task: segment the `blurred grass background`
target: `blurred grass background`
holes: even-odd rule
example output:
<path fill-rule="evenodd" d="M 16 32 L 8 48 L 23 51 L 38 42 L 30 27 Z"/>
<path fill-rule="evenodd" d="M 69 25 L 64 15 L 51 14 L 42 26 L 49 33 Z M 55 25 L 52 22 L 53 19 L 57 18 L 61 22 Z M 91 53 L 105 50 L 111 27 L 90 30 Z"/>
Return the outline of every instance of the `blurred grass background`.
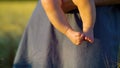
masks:
<path fill-rule="evenodd" d="M 31 16 L 33 11 L 34 11 L 37 1 L 33 0 L 19 0 L 21 1 L 13 0 L 0 0 L 0 68 L 12 68 L 12 65 L 15 54 L 20 40 L 22 34 Z M 120 68 L 120 62 L 119 64 L 118 62 L 119 66 L 118 68 Z M 119 58 L 120 56 L 120 55 L 118 56 Z"/>
<path fill-rule="evenodd" d="M 0 0 L 0 68 L 12 68 L 13 58 L 14 60 L 15 53 L 17 49 L 21 36 L 24 30 L 26 25 L 28 22 L 31 16 L 33 11 L 34 11 L 37 1 L 8 1 L 10 2 L 6 1 L 2 1 L 2 3 Z"/>

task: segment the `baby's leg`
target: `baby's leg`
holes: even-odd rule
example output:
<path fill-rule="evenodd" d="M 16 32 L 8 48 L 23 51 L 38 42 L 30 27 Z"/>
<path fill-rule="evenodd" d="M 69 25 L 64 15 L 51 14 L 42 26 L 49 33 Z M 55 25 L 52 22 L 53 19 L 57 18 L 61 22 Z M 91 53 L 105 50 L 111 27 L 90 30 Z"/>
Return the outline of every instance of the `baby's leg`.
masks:
<path fill-rule="evenodd" d="M 51 22 L 52 25 L 59 31 L 68 37 L 75 45 L 79 45 L 81 42 L 81 41 L 83 38 L 84 37 L 83 34 L 82 34 L 79 32 L 74 31 L 69 24 L 63 11 L 61 7 L 62 3 L 62 1 L 60 0 L 41 0 L 42 5 L 48 17 Z"/>
<path fill-rule="evenodd" d="M 62 0 L 41 0 L 42 5 L 48 17 L 51 22 L 52 25 L 62 33 L 65 34 L 65 33 L 68 28 L 72 28 L 71 27 L 68 23 L 64 13 L 61 7 L 62 3 Z"/>
<path fill-rule="evenodd" d="M 85 35 L 85 40 L 86 40 L 92 43 L 94 41 L 93 30 L 96 16 L 95 5 L 94 0 L 73 0 L 74 4 L 78 7 L 80 13 L 81 19 L 82 17 L 83 27 L 83 31 L 86 36 Z"/>

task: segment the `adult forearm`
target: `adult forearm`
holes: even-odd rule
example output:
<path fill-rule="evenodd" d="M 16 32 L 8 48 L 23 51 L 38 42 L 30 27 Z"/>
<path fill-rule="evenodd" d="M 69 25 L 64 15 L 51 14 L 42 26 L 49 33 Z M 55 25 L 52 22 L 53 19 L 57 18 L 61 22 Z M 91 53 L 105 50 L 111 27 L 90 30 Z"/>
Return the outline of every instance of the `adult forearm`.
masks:
<path fill-rule="evenodd" d="M 120 0 L 95 0 L 95 5 L 98 6 L 102 6 L 111 5 L 120 4 Z M 72 0 L 63 0 L 62 6 L 62 10 L 63 8 L 64 12 L 68 12 L 68 11 L 78 8 L 73 4 Z"/>

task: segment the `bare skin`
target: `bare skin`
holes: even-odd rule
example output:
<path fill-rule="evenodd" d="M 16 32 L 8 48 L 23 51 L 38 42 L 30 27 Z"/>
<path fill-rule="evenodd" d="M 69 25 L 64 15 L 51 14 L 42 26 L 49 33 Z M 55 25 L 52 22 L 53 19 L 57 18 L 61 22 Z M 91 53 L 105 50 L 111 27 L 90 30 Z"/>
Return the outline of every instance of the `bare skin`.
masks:
<path fill-rule="evenodd" d="M 62 7 L 62 8 L 65 13 L 70 11 L 76 9 L 77 7 L 73 2 L 72 0 L 63 0 Z M 120 4 L 120 0 L 93 0 L 95 1 L 95 5 L 98 6 L 102 6 L 113 5 Z"/>
<path fill-rule="evenodd" d="M 74 31 L 68 23 L 66 18 L 65 17 L 64 11 L 65 12 L 67 12 L 71 10 L 76 9 L 75 3 L 74 5 L 73 2 L 70 0 L 63 0 L 63 2 L 60 1 L 62 0 L 41 0 L 42 4 L 43 7 L 45 11 L 48 16 L 48 17 L 53 25 L 54 25 L 54 27 L 60 31 L 60 32 L 64 34 L 76 45 L 82 44 L 81 43 L 84 37 L 83 33 L 78 32 Z M 108 0 L 110 1 L 106 0 L 102 0 L 98 1 L 100 0 L 95 0 L 95 4 L 97 5 L 101 5 L 99 6 L 104 5 L 109 5 L 116 4 L 120 4 L 120 1 L 118 0 L 114 1 L 116 0 Z M 55 11 L 53 10 L 58 9 Z"/>
<path fill-rule="evenodd" d="M 83 34 L 79 32 L 74 31 L 70 25 L 69 24 L 63 11 L 61 7 L 62 3 L 62 1 L 60 0 L 41 0 L 42 5 L 49 19 L 55 28 L 65 35 L 71 40 L 73 44 L 77 45 L 81 44 L 83 38 Z"/>
<path fill-rule="evenodd" d="M 83 17 L 85 16 L 85 14 L 84 13 L 83 14 L 82 11 L 83 10 L 83 11 L 84 12 L 86 10 L 83 9 L 82 10 L 81 9 L 81 8 L 86 8 L 85 7 L 81 7 L 82 1 L 83 2 L 86 0 L 80 1 L 82 0 L 72 0 L 74 1 L 70 0 L 63 0 L 63 3 L 62 8 L 64 12 L 69 12 L 67 11 L 73 10 L 77 8 L 79 9 L 79 11 L 81 11 L 81 13 L 81 15 L 83 15 L 82 19 L 83 18 L 85 19 L 82 20 L 87 22 L 83 22 L 83 32 L 84 32 L 86 36 L 85 35 L 85 40 L 87 40 L 92 43 L 94 40 L 93 31 L 93 27 L 91 26 L 94 26 L 95 17 L 94 19 L 95 15 L 95 11 L 94 13 L 95 9 L 94 5 L 99 6 L 104 6 L 113 5 L 120 4 L 120 0 L 94 0 L 94 3 L 93 0 L 88 0 L 92 2 L 87 4 L 92 7 L 89 7 L 94 11 L 92 13 L 88 13 L 88 15 L 86 12 L 86 15 L 90 16 L 89 18 L 88 16 L 89 21 L 85 21 L 88 19 Z M 85 5 L 86 6 L 86 4 L 83 4 L 83 6 Z M 91 18 L 91 22 L 90 19 L 90 17 Z M 88 12 L 90 12 L 89 10 Z M 87 24 L 88 24 L 89 24 L 88 26 Z M 86 24 L 87 26 L 86 28 Z M 92 3 L 94 4 L 91 4 Z M 89 15 L 90 14 L 92 15 Z M 91 30 L 88 30 L 89 29 Z"/>
<path fill-rule="evenodd" d="M 93 43 L 94 40 L 93 31 L 95 21 L 96 15 L 95 3 L 94 0 L 73 0 L 73 2 L 77 7 L 79 11 L 83 24 L 83 32 L 85 35 L 85 40 L 91 43 Z"/>

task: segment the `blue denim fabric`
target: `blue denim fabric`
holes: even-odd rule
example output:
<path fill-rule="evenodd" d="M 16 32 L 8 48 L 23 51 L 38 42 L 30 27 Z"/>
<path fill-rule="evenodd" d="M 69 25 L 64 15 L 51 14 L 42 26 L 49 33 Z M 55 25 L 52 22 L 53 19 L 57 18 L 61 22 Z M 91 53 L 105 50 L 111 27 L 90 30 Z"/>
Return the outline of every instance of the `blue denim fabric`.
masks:
<path fill-rule="evenodd" d="M 115 6 L 111 6 L 97 7 L 96 11 L 97 13 L 97 17 L 94 29 L 95 41 L 93 44 L 91 44 L 85 41 L 80 45 L 79 46 L 75 46 L 74 44 L 70 42 L 70 40 L 54 28 L 50 23 L 42 7 L 41 6 L 40 2 L 39 2 L 36 8 L 24 33 L 19 46 L 15 59 L 14 63 L 13 68 L 117 68 L 117 60 L 118 52 L 120 41 L 120 8 Z M 70 24 L 76 31 L 80 31 L 80 28 L 82 28 L 82 23 L 79 14 L 76 10 L 74 10 L 66 14 L 67 18 Z"/>

